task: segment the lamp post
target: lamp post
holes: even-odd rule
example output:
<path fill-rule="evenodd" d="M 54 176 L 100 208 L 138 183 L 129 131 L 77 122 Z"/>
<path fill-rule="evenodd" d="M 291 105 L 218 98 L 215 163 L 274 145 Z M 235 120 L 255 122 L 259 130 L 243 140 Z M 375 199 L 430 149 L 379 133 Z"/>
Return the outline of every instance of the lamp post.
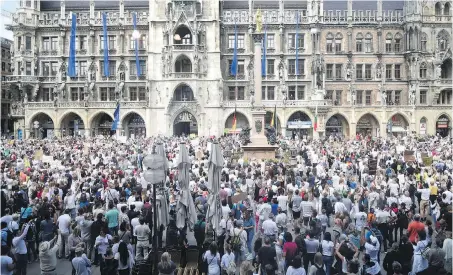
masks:
<path fill-rule="evenodd" d="M 146 181 L 152 184 L 153 188 L 153 239 L 152 243 L 153 251 L 153 274 L 158 274 L 157 265 L 158 260 L 157 247 L 157 213 L 156 190 L 156 186 L 164 182 L 166 177 L 165 172 L 165 160 L 163 156 L 156 154 L 154 146 L 152 154 L 146 156 L 143 160 L 143 166 L 146 167 L 146 171 L 144 173 L 144 177 Z"/>

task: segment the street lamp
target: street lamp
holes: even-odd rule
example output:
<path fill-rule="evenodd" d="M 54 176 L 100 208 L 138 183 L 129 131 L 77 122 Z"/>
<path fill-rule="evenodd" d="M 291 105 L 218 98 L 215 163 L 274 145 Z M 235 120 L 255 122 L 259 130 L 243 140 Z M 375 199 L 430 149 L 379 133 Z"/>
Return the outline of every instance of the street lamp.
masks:
<path fill-rule="evenodd" d="M 157 154 L 154 146 L 152 154 L 146 156 L 143 160 L 143 166 L 147 169 L 144 173 L 144 178 L 147 182 L 152 184 L 153 188 L 153 220 L 154 218 L 153 227 L 153 239 L 152 243 L 153 249 L 153 274 L 158 274 L 157 266 L 158 262 L 157 245 L 157 213 L 156 190 L 156 185 L 162 184 L 165 180 L 166 177 L 165 172 L 165 160 L 163 156 Z"/>

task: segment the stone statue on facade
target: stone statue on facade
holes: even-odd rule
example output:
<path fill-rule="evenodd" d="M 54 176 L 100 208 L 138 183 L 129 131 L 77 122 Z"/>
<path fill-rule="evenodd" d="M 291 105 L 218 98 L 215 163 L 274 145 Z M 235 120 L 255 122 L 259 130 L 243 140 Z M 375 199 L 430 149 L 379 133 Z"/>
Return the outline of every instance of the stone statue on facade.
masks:
<path fill-rule="evenodd" d="M 52 89 L 53 97 L 53 101 L 54 107 L 57 107 L 58 106 L 58 102 L 59 98 L 57 84 L 55 84 L 53 90 Z"/>
<path fill-rule="evenodd" d="M 385 89 L 381 89 L 381 102 L 383 106 L 386 106 L 387 104 L 387 94 Z"/>
<path fill-rule="evenodd" d="M 409 92 L 409 104 L 410 106 L 414 106 L 415 104 L 416 92 L 414 88 L 411 88 Z"/>
<path fill-rule="evenodd" d="M 346 80 L 352 80 L 353 74 L 353 65 L 351 61 L 349 60 L 347 65 L 346 68 L 346 72 L 345 74 Z"/>
<path fill-rule="evenodd" d="M 278 67 L 279 76 L 279 80 L 282 81 L 283 81 L 284 75 L 284 66 L 282 62 L 281 62 Z"/>
<path fill-rule="evenodd" d="M 27 104 L 28 102 L 28 93 L 24 91 L 23 93 L 24 95 L 24 103 Z"/>
<path fill-rule="evenodd" d="M 316 67 L 315 65 L 316 73 L 316 88 L 319 89 L 323 89 L 323 75 L 325 70 L 324 69 L 324 60 L 323 56 L 319 56 L 316 61 Z"/>
<path fill-rule="evenodd" d="M 440 79 L 441 77 L 442 72 L 441 65 L 437 65 L 435 68 L 436 75 L 436 79 Z"/>
<path fill-rule="evenodd" d="M 381 79 L 382 75 L 382 65 L 380 61 L 378 64 L 377 62 L 376 69 L 376 77 L 377 79 Z"/>
<path fill-rule="evenodd" d="M 257 33 L 261 33 L 262 31 L 262 27 L 263 23 L 262 18 L 261 11 L 259 8 L 256 13 L 255 23 L 256 25 L 256 31 Z"/>

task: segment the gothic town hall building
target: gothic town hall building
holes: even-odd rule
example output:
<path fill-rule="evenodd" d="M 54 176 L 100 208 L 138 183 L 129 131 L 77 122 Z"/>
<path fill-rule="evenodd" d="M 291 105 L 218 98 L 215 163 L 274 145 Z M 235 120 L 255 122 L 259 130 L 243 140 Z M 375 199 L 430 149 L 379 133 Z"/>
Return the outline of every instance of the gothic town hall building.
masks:
<path fill-rule="evenodd" d="M 2 91 L 11 101 L 7 125 L 13 125 L 15 137 L 40 138 L 79 135 L 92 136 L 109 134 L 117 101 L 120 105 L 119 134 L 128 137 L 192 134 L 217 136 L 235 132 L 251 124 L 254 93 L 260 93 L 267 113 L 266 124 L 270 123 L 273 111 L 277 112 L 277 128 L 283 135 L 315 138 L 333 135 L 353 138 L 356 134 L 378 136 L 415 134 L 448 136 L 452 126 L 452 4 L 450 0 L 373 0 L 310 0 L 306 1 L 284 0 L 121 0 L 109 1 L 87 0 L 76 1 L 20 0 L 20 6 L 14 14 L 9 29 L 13 31 L 14 39 L 11 49 L 11 74 L 2 80 Z M 262 43 L 266 53 L 265 68 L 261 91 L 254 91 L 254 43 L 252 36 L 260 23 L 265 39 Z M 76 13 L 76 77 L 67 76 L 72 13 Z M 102 13 L 106 13 L 108 48 L 104 48 Z M 236 45 L 238 74 L 232 76 L 230 68 Z M 104 76 L 104 51 L 108 51 L 110 76 Z M 139 71 L 136 65 L 135 47 L 138 47 Z M 231 129 L 236 109 L 237 129 Z M 318 119 L 318 131 L 313 130 L 315 115 Z M 134 13 L 137 19 L 135 35 L 133 20 Z M 315 92 L 324 96 L 313 97 Z"/>

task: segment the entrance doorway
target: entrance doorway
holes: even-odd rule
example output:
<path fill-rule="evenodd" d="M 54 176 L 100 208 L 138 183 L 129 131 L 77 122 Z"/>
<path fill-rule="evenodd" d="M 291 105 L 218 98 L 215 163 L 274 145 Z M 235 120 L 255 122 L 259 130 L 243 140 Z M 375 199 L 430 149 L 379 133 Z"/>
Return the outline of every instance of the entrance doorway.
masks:
<path fill-rule="evenodd" d="M 93 120 L 92 132 L 92 136 L 96 136 L 101 135 L 106 136 L 110 136 L 114 133 L 111 129 L 113 121 L 112 117 L 106 113 L 99 113 Z"/>
<path fill-rule="evenodd" d="M 441 137 L 445 137 L 448 136 L 451 129 L 450 123 L 450 119 L 444 114 L 439 117 L 436 122 L 436 133 L 440 135 Z"/>
<path fill-rule="evenodd" d="M 174 136 L 188 136 L 194 134 L 194 135 L 198 135 L 198 126 L 196 118 L 190 113 L 186 111 L 184 111 L 178 115 L 174 121 L 173 132 Z"/>
<path fill-rule="evenodd" d="M 31 120 L 30 131 L 30 136 L 33 138 L 38 139 L 53 138 L 54 136 L 54 123 L 50 116 L 44 113 L 39 113 Z"/>
<path fill-rule="evenodd" d="M 375 117 L 373 115 L 369 114 L 364 114 L 358 121 L 356 125 L 356 134 L 361 134 L 364 138 L 365 136 L 378 137 L 380 136 L 379 127 L 379 123 Z"/>

